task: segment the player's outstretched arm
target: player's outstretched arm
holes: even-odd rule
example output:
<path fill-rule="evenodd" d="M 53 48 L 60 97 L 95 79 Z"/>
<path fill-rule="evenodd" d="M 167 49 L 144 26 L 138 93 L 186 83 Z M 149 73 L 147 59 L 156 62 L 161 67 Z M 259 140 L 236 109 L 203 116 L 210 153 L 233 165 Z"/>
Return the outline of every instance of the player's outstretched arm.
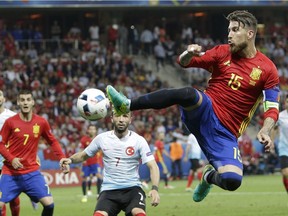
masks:
<path fill-rule="evenodd" d="M 63 158 L 61 159 L 59 164 L 61 169 L 62 169 L 64 173 L 67 172 L 66 168 L 71 164 L 75 163 L 79 163 L 84 161 L 88 159 L 90 157 L 85 153 L 87 152 L 84 151 L 76 153 L 69 158 Z"/>
<path fill-rule="evenodd" d="M 69 164 L 80 163 L 88 159 L 90 157 L 85 153 L 87 152 L 84 151 L 76 153 L 75 154 L 68 158 L 63 158 L 60 160 L 60 164 L 61 166 L 61 162 L 66 164 Z"/>
<path fill-rule="evenodd" d="M 154 160 L 147 162 L 147 165 L 150 171 L 150 176 L 152 184 L 152 187 L 150 192 L 149 190 L 148 197 L 151 197 L 151 205 L 153 206 L 157 206 L 160 202 L 160 197 L 158 191 L 158 187 L 160 178 L 160 174 L 159 169 L 155 160 Z"/>

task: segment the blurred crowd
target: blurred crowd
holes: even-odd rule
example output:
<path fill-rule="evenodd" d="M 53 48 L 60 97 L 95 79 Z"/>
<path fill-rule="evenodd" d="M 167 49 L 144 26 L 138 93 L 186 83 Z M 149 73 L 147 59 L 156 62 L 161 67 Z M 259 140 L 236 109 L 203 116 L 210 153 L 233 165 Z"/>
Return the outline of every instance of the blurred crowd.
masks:
<path fill-rule="evenodd" d="M 51 35 L 42 35 L 40 26 L 29 24 L 23 25 L 16 23 L 11 27 L 0 21 L 0 87 L 7 97 L 6 107 L 13 110 L 17 110 L 15 96 L 20 88 L 31 88 L 37 103 L 34 111 L 48 119 L 54 133 L 61 143 L 68 156 L 76 152 L 79 145 L 80 137 L 85 134 L 89 122 L 80 117 L 75 106 L 77 98 L 84 89 L 91 88 L 97 88 L 105 91 L 106 85 L 111 84 L 130 98 L 145 93 L 161 88 L 171 87 L 159 77 L 157 71 L 167 63 L 179 70 L 175 64 L 176 57 L 189 43 L 197 43 L 203 46 L 204 51 L 226 40 L 213 40 L 210 35 L 203 35 L 196 29 L 183 25 L 182 32 L 172 38 L 163 25 L 139 28 L 135 26 L 128 27 L 124 24 L 116 25 L 108 25 L 102 30 L 95 24 L 91 25 L 89 29 L 82 29 L 75 23 L 68 32 L 63 32 L 56 20 L 51 27 Z M 153 145 L 157 133 L 162 132 L 166 133 L 165 143 L 172 143 L 175 131 L 179 134 L 187 134 L 181 123 L 179 113 L 176 106 L 161 110 L 146 110 L 133 112 L 134 119 L 132 125 L 134 130 L 145 137 L 149 144 Z M 264 36 L 258 39 L 257 44 L 258 48 L 275 62 L 277 66 L 281 83 L 281 91 L 284 96 L 288 91 L 288 53 L 287 34 L 270 33 L 269 37 Z M 205 88 L 209 75 L 205 70 L 194 68 L 196 69 L 188 69 L 184 76 L 188 83 L 201 89 Z M 156 60 L 155 71 L 148 70 L 145 66 L 145 61 L 142 65 L 136 64 L 133 58 L 138 55 L 146 57 L 153 56 Z M 99 132 L 110 130 L 112 126 L 109 117 L 93 123 L 97 125 Z M 256 112 L 255 123 L 261 126 L 261 108 Z M 83 31 L 88 32 L 89 37 L 83 37 Z M 274 31 L 279 33 L 279 28 Z M 45 149 L 44 145 L 40 145 Z"/>

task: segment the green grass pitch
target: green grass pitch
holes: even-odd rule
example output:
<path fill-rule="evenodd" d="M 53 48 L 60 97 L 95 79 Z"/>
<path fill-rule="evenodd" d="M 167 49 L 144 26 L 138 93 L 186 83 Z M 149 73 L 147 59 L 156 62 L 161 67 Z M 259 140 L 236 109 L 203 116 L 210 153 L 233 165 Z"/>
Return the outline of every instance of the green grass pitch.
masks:
<path fill-rule="evenodd" d="M 163 189 L 163 181 L 161 181 L 160 190 L 161 202 L 158 207 L 151 207 L 149 198 L 146 199 L 147 205 L 147 215 L 152 216 L 273 216 L 281 216 L 288 215 L 288 196 L 282 184 L 282 177 L 279 175 L 269 175 L 265 176 L 244 176 L 242 186 L 237 191 L 233 192 L 225 191 L 214 186 L 209 194 L 204 201 L 197 203 L 193 201 L 191 192 L 185 192 L 186 180 L 170 182 L 175 188 L 173 189 Z M 89 198 L 87 203 L 81 203 L 81 187 L 74 187 L 72 188 L 51 188 L 55 203 L 55 207 L 54 216 L 92 216 L 96 201 L 96 196 L 94 195 Z M 20 216 L 37 216 L 41 215 L 42 207 L 40 204 L 38 210 L 34 211 L 26 194 L 21 194 L 21 205 Z M 7 215 L 10 215 L 9 207 L 7 205 Z M 193 181 L 194 188 L 199 181 Z M 119 216 L 124 216 L 123 211 Z M 92 189 L 96 192 L 96 186 Z"/>

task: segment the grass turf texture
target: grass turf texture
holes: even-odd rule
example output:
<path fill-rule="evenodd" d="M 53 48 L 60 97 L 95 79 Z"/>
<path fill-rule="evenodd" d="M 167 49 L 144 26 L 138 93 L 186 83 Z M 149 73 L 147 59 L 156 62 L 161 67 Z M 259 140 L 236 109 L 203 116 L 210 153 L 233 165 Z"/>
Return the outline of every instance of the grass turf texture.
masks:
<path fill-rule="evenodd" d="M 147 208 L 147 215 L 152 216 L 211 216 L 272 216 L 281 216 L 288 215 L 288 196 L 282 184 L 282 177 L 279 175 L 269 175 L 265 176 L 245 176 L 243 180 L 242 185 L 238 191 L 232 192 L 225 191 L 215 186 L 211 190 L 210 194 L 200 203 L 195 203 L 192 199 L 192 192 L 185 192 L 186 180 L 170 182 L 175 187 L 174 189 L 164 189 L 162 180 L 159 188 L 161 199 L 161 204 L 157 207 L 151 207 L 149 198 L 146 198 Z M 93 184 L 93 195 L 88 198 L 88 203 L 81 203 L 81 187 L 65 188 L 52 188 L 51 190 L 54 197 L 55 205 L 54 216 L 92 216 L 96 202 L 96 195 L 95 197 L 96 186 Z M 21 205 L 20 216 L 37 216 L 41 215 L 43 205 L 39 204 L 38 210 L 34 211 L 28 198 L 25 194 L 21 194 Z M 11 215 L 7 204 L 7 215 Z M 195 188 L 197 180 L 191 185 Z M 118 215 L 125 216 L 123 212 Z"/>

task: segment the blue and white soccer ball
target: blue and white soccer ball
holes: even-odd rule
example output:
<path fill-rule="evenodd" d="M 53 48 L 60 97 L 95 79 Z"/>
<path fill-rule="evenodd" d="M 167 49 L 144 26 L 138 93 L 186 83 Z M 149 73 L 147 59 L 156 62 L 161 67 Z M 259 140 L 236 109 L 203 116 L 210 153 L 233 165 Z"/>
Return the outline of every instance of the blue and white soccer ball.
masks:
<path fill-rule="evenodd" d="M 81 93 L 77 100 L 77 108 L 79 112 L 79 113 L 83 118 L 87 120 L 94 121 L 102 119 L 106 117 L 110 104 L 103 91 L 100 90 L 95 88 L 89 88 L 91 89 L 87 89 Z"/>

